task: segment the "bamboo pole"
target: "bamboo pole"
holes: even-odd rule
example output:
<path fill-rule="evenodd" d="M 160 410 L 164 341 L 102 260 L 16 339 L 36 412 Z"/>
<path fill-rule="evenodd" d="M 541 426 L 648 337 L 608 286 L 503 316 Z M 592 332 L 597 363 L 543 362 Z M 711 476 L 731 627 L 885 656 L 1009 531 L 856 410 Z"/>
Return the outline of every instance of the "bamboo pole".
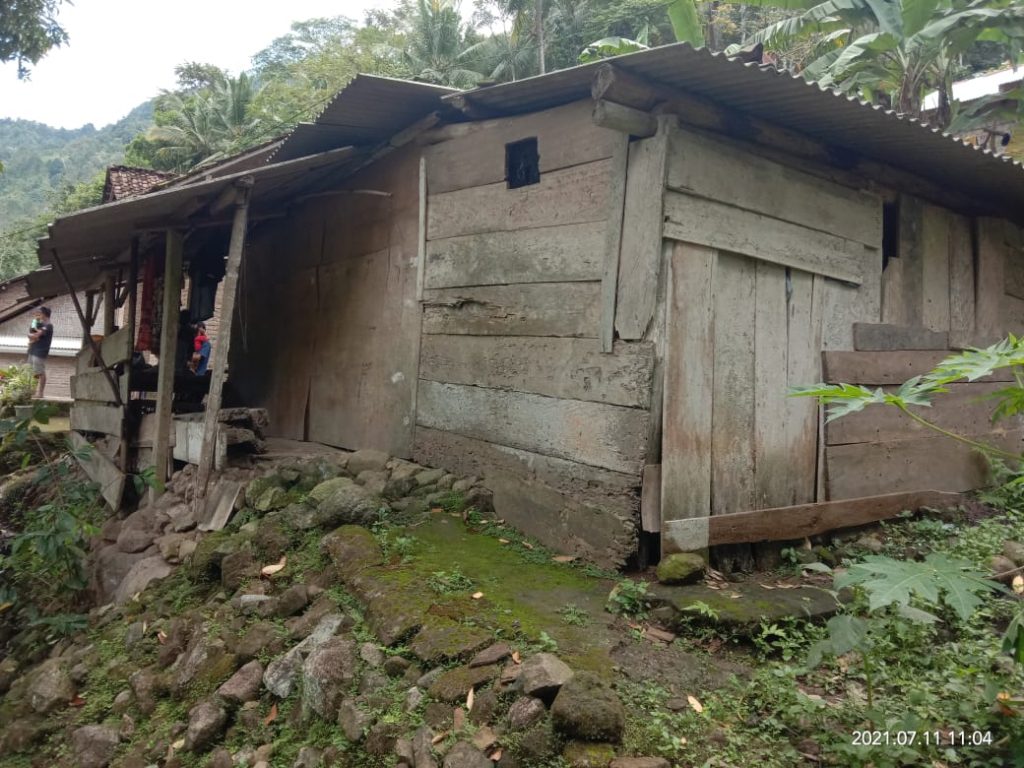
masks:
<path fill-rule="evenodd" d="M 249 199 L 253 183 L 252 177 L 244 177 L 236 182 L 237 194 L 227 261 L 221 310 L 221 318 L 217 341 L 218 347 L 205 409 L 203 432 L 197 477 L 197 498 L 205 497 L 214 462 L 219 413 L 228 363 L 239 272 L 245 243 L 248 220 Z"/>

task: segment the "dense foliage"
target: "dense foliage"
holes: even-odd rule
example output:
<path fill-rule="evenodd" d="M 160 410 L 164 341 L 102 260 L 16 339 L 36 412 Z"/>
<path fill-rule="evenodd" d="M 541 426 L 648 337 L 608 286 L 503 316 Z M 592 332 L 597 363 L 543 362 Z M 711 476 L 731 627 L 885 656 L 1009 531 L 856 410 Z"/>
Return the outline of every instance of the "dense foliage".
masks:
<path fill-rule="evenodd" d="M 31 64 L 35 64 L 51 49 L 67 42 L 67 34 L 57 20 L 57 14 L 63 0 L 5 0 L 0 10 L 0 63 L 13 62 L 17 64 L 19 77 L 26 78 L 29 74 Z"/>

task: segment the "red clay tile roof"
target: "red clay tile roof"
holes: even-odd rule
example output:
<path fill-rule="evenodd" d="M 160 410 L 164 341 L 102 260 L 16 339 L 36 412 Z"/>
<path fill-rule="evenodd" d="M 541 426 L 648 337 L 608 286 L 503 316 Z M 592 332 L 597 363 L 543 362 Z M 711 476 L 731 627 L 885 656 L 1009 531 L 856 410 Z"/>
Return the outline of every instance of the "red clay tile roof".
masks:
<path fill-rule="evenodd" d="M 169 179 L 174 178 L 176 174 L 148 169 L 123 166 L 110 166 L 107 170 L 102 202 L 107 203 L 145 194 L 153 189 L 156 185 Z"/>

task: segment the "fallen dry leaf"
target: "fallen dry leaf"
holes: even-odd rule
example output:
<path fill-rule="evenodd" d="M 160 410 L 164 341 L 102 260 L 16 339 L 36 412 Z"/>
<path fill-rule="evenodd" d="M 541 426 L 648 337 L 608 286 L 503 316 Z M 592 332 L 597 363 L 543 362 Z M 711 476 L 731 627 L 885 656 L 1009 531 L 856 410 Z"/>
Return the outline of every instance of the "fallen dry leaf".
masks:
<path fill-rule="evenodd" d="M 454 518 L 460 518 L 462 517 L 462 513 L 454 512 L 453 513 L 449 513 L 450 516 Z"/>
<path fill-rule="evenodd" d="M 268 714 L 264 720 L 264 725 L 268 726 L 276 720 L 278 715 L 278 708 L 275 702 L 271 707 L 271 708 Z"/>
<path fill-rule="evenodd" d="M 692 695 L 687 695 L 687 701 L 690 705 L 693 710 L 699 714 L 703 712 L 704 707 L 698 699 Z"/>
<path fill-rule="evenodd" d="M 671 644 L 676 638 L 676 634 L 654 627 L 648 627 L 645 632 L 645 636 L 650 640 L 667 644 Z"/>
<path fill-rule="evenodd" d="M 732 599 L 741 599 L 742 595 L 740 593 L 736 592 L 733 592 L 729 593 L 728 597 Z"/>
<path fill-rule="evenodd" d="M 158 643 L 162 645 L 166 643 L 167 637 L 166 633 L 162 631 L 158 631 L 156 636 L 158 641 Z"/>
<path fill-rule="evenodd" d="M 75 707 L 80 707 L 84 706 L 86 702 L 85 698 L 76 695 L 70 702 L 70 706 Z"/>
<path fill-rule="evenodd" d="M 1020 575 L 1016 575 L 1012 581 L 1012 587 L 1013 591 L 1017 594 L 1024 594 L 1024 576 Z"/>
<path fill-rule="evenodd" d="M 431 740 L 431 745 L 436 745 L 440 743 L 445 740 L 450 733 L 450 731 L 444 731 L 435 735 Z"/>
<path fill-rule="evenodd" d="M 286 566 L 287 562 L 287 557 L 283 555 L 277 563 L 265 566 L 261 570 L 261 575 L 269 577 L 283 570 Z"/>
<path fill-rule="evenodd" d="M 185 744 L 185 739 L 179 739 L 171 744 L 171 748 L 174 750 L 180 750 L 184 748 Z"/>
<path fill-rule="evenodd" d="M 521 657 L 519 651 L 514 651 L 511 657 L 514 664 L 521 664 Z"/>
<path fill-rule="evenodd" d="M 499 538 L 498 541 L 501 544 L 506 545 L 510 543 L 510 541 L 506 539 L 502 538 Z"/>
<path fill-rule="evenodd" d="M 521 543 L 523 547 L 529 550 L 533 550 L 534 546 L 530 543 L 525 541 Z"/>
<path fill-rule="evenodd" d="M 433 513 L 438 513 L 443 512 L 443 508 L 441 507 L 434 507 L 429 510 Z"/>
<path fill-rule="evenodd" d="M 471 712 L 473 708 L 475 697 L 474 689 L 470 687 L 466 700 L 466 711 Z"/>
<path fill-rule="evenodd" d="M 499 747 L 492 752 L 489 758 L 492 762 L 500 762 L 503 752 L 502 748 Z"/>
<path fill-rule="evenodd" d="M 560 563 L 571 563 L 577 559 L 575 556 L 563 555 L 553 556 L 552 561 Z"/>
<path fill-rule="evenodd" d="M 478 592 L 473 593 L 471 597 L 476 600 L 480 599 L 484 596 L 483 592 L 478 591 Z"/>
<path fill-rule="evenodd" d="M 760 584 L 759 586 L 764 589 L 767 590 L 774 590 L 775 588 L 774 586 L 766 584 Z"/>
<path fill-rule="evenodd" d="M 495 525 L 501 526 L 505 524 L 505 519 L 501 518 L 503 519 L 497 519 L 493 521 Z"/>

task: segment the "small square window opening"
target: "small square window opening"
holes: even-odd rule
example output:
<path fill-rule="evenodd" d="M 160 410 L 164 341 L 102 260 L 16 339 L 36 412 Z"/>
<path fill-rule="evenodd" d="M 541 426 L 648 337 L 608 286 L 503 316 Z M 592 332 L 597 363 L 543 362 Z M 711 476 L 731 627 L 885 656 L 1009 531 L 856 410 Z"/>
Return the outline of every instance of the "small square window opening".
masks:
<path fill-rule="evenodd" d="M 538 184 L 540 179 L 538 141 L 536 137 L 506 144 L 506 176 L 508 189 L 514 189 L 530 185 Z"/>

